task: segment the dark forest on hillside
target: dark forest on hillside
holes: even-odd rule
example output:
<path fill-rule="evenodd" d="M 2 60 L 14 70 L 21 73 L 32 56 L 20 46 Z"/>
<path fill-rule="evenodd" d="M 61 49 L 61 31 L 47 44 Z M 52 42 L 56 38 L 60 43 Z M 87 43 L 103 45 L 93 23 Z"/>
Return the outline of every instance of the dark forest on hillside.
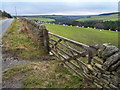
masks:
<path fill-rule="evenodd" d="M 12 16 L 8 13 L 5 11 L 1 11 L 0 9 L 0 17 L 5 17 L 12 18 Z"/>

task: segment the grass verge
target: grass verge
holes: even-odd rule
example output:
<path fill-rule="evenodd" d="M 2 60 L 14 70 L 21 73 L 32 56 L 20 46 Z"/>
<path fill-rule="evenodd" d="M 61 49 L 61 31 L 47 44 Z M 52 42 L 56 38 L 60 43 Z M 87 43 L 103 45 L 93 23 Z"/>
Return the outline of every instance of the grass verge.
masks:
<path fill-rule="evenodd" d="M 28 38 L 28 35 L 25 33 L 21 33 L 20 31 L 21 27 L 21 23 L 17 20 L 14 20 L 12 24 L 7 31 L 3 36 L 2 41 L 3 39 L 3 45 L 5 49 L 5 51 L 7 51 L 17 56 L 18 58 L 23 59 L 29 59 L 40 58 L 38 57 L 46 55 L 44 51 L 44 48 L 42 47 L 39 48 L 37 44 L 36 46 L 36 43 L 33 42 L 32 39 Z"/>
<path fill-rule="evenodd" d="M 0 17 L 0 21 L 1 20 L 7 19 L 7 17 Z"/>

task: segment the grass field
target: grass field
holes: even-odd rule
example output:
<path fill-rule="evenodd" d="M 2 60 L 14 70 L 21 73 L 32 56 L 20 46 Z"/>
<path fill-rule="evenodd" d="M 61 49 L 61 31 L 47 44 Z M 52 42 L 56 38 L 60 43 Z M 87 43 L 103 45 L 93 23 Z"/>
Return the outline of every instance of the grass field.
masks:
<path fill-rule="evenodd" d="M 56 21 L 54 19 L 46 18 L 29 18 L 27 19 L 34 20 L 45 21 L 49 22 Z"/>
<path fill-rule="evenodd" d="M 92 21 L 95 20 L 93 21 L 97 20 L 100 21 L 98 20 L 109 21 L 118 21 L 118 14 L 113 14 L 115 15 L 111 15 L 99 16 L 93 16 L 89 18 L 84 18 L 76 20 L 77 21 Z"/>
<path fill-rule="evenodd" d="M 93 44 L 91 45 L 95 44 L 108 43 L 112 43 L 112 44 L 117 46 L 118 44 L 118 32 L 113 31 L 109 31 L 105 30 L 100 31 L 100 29 L 83 28 L 79 27 L 71 26 L 73 27 L 69 26 L 55 25 L 49 24 L 45 24 L 45 25 L 49 31 L 50 32 L 60 35 L 73 40 L 86 44 L 90 45 Z"/>

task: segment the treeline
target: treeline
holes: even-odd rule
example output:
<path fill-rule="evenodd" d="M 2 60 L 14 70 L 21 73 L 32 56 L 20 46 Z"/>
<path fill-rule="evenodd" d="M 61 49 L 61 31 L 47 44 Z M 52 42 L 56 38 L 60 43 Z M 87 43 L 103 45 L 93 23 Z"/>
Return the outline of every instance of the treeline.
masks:
<path fill-rule="evenodd" d="M 95 20 L 91 21 L 86 21 L 82 22 L 76 21 L 69 21 L 65 20 L 68 22 L 64 22 L 60 21 L 62 22 L 57 22 L 55 21 L 54 23 L 62 25 L 63 24 L 75 26 L 80 26 L 80 27 L 84 26 L 85 28 L 90 27 L 91 28 L 102 29 L 116 31 L 116 30 L 120 31 L 120 21 L 93 21 Z"/>
<path fill-rule="evenodd" d="M 119 26 L 120 22 L 120 21 L 110 21 L 96 20 L 86 21 L 82 22 L 84 21 L 79 22 L 81 21 L 76 21 L 79 17 L 79 19 L 82 18 L 89 18 L 92 16 L 64 16 L 60 15 L 56 16 L 57 15 L 53 15 L 49 16 L 43 16 L 41 17 L 48 18 L 55 19 L 54 23 L 59 24 L 63 25 L 62 24 L 77 26 L 83 26 L 87 28 L 88 27 L 100 29 L 110 30 L 115 31 L 117 30 L 120 31 L 120 24 Z M 112 12 L 111 14 L 113 14 Z M 108 15 L 107 13 L 106 15 Z"/>
<path fill-rule="evenodd" d="M 120 32 L 120 26 L 119 25 L 120 21 L 87 21 L 81 22 L 77 21 L 73 21 L 70 23 L 66 23 L 67 25 L 80 26 L 89 27 L 101 29 L 110 30 L 114 30 L 112 31 L 119 30 Z"/>
<path fill-rule="evenodd" d="M 61 23 L 59 22 L 64 23 L 68 23 L 75 20 L 82 18 L 86 18 L 88 16 L 70 16 L 58 15 L 51 15 L 47 16 L 42 16 L 42 18 L 46 18 L 55 19 L 55 23 Z"/>
<path fill-rule="evenodd" d="M 98 20 L 84 21 L 76 21 L 77 19 L 84 18 L 90 18 L 90 17 L 95 15 L 81 16 L 72 16 L 58 15 L 41 15 L 37 16 L 27 16 L 29 17 L 45 18 L 48 18 L 56 20 L 50 23 L 53 23 L 63 25 L 63 24 L 77 26 L 83 26 L 87 28 L 88 27 L 100 29 L 111 30 L 115 31 L 116 30 L 120 31 L 120 21 L 106 21 L 100 20 L 102 21 Z M 109 13 L 105 14 L 102 14 L 98 16 L 107 15 L 117 14 L 115 13 Z M 22 16 L 25 17 L 26 17 L 26 16 Z"/>
<path fill-rule="evenodd" d="M 1 11 L 0 9 L 0 17 L 5 17 L 12 18 L 12 16 L 8 13 L 5 11 Z"/>
<path fill-rule="evenodd" d="M 53 22 L 56 23 L 71 23 L 69 22 L 74 21 L 81 18 L 86 18 L 91 16 L 80 16 L 82 15 L 74 16 L 73 14 L 73 16 L 59 15 L 39 15 L 37 16 L 21 16 L 24 17 L 39 18 L 48 18 L 56 20 Z M 21 17 L 20 15 L 19 17 Z"/>

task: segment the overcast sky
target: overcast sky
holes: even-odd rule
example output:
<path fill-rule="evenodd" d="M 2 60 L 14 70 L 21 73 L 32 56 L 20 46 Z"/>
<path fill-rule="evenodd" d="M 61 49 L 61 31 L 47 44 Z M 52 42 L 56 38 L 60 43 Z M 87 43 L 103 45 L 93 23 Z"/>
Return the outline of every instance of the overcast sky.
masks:
<path fill-rule="evenodd" d="M 120 0 L 0 0 L 0 10 L 4 10 L 8 12 L 13 15 L 15 15 L 15 7 L 16 7 L 18 15 L 28 15 L 39 14 L 43 15 L 47 14 L 52 15 L 52 14 L 61 15 L 91 15 L 103 13 L 112 12 L 116 12 L 118 9 L 118 1 Z"/>

